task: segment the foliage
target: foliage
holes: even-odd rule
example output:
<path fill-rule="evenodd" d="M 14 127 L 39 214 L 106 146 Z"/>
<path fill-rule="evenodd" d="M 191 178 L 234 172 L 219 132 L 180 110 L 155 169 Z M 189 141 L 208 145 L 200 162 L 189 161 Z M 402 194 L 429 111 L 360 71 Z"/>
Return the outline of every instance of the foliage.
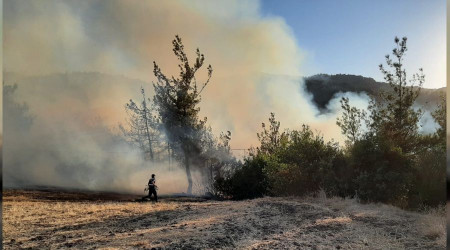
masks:
<path fill-rule="evenodd" d="M 220 196 L 227 198 L 230 198 L 238 200 L 243 199 L 256 198 L 261 197 L 268 193 L 269 184 L 264 170 L 267 164 L 266 160 L 260 156 L 257 157 L 246 159 L 243 165 L 237 167 L 231 175 L 226 177 L 220 176 L 216 177 L 214 184 L 215 188 L 219 191 Z"/>
<path fill-rule="evenodd" d="M 423 206 L 437 206 L 445 202 L 445 137 L 446 115 L 444 96 L 433 116 L 439 126 L 435 134 L 431 135 L 420 134 L 418 128 L 422 111 L 414 107 L 425 78 L 421 69 L 409 82 L 403 64 L 403 58 L 406 51 L 406 38 L 401 39 L 395 38 L 396 47 L 392 50 L 393 58 L 386 56 L 387 68 L 380 64 L 380 69 L 390 89 L 382 92 L 379 96 L 371 100 L 367 112 L 351 106 L 348 98 L 342 98 L 341 105 L 343 112 L 337 123 L 348 141 L 343 149 L 334 142 L 325 142 L 321 134 L 315 134 L 306 124 L 299 130 L 280 130 L 280 122 L 275 119 L 275 114 L 271 113 L 268 125 L 262 123 L 262 131 L 257 134 L 260 144 L 245 161 L 244 165 L 225 177 L 217 178 L 215 184 L 225 197 L 236 199 L 259 197 L 263 195 L 303 195 L 312 194 L 323 188 L 328 194 L 343 196 L 357 196 L 361 201 L 389 203 L 400 207 L 414 209 Z"/>
<path fill-rule="evenodd" d="M 244 165 L 227 178 L 221 178 L 216 180 L 217 187 L 222 190 L 225 195 L 236 199 L 260 197 L 265 194 L 272 195 L 302 195 L 315 192 L 322 188 L 331 193 L 339 194 L 341 186 L 346 185 L 339 182 L 336 176 L 342 176 L 345 167 L 343 155 L 337 144 L 333 142 L 325 142 L 322 136 L 315 134 L 308 126 L 303 125 L 301 130 L 296 130 L 280 132 L 280 122 L 276 121 L 275 114 L 271 113 L 269 120 L 269 127 L 262 123 L 263 131 L 257 134 L 261 144 L 252 156 L 246 159 Z"/>
<path fill-rule="evenodd" d="M 436 122 L 439 126 L 435 134 L 439 144 L 445 152 L 446 140 L 446 116 L 447 118 L 446 111 L 446 99 L 445 94 L 442 94 L 440 98 L 440 102 L 437 109 L 432 113 L 432 115 Z"/>
<path fill-rule="evenodd" d="M 142 99 L 140 103 L 130 100 L 125 106 L 128 116 L 127 127 L 119 126 L 122 132 L 129 142 L 139 147 L 150 161 L 162 160 L 161 156 L 166 152 L 169 157 L 169 161 L 173 157 L 181 163 L 185 168 L 188 181 L 188 193 L 192 192 L 193 182 L 190 170 L 194 167 L 203 171 L 204 182 L 206 191 L 216 195 L 217 191 L 212 184 L 215 177 L 224 175 L 238 163 L 232 155 L 230 149 L 231 132 L 221 133 L 219 138 L 213 135 L 211 127 L 206 126 L 206 118 L 200 119 L 198 114 L 200 110 L 198 106 L 201 100 L 201 92 L 208 84 L 212 75 L 212 66 L 207 66 L 207 79 L 201 84 L 197 84 L 197 72 L 204 64 L 204 56 L 197 48 L 195 61 L 192 65 L 187 57 L 180 37 L 176 36 L 172 43 L 174 53 L 179 61 L 178 67 L 180 72 L 178 77 L 167 77 L 155 62 L 153 72 L 157 80 L 153 85 L 155 93 L 152 99 L 146 98 L 144 89 L 141 88 Z"/>
<path fill-rule="evenodd" d="M 417 207 L 424 205 L 427 206 L 437 206 L 445 204 L 446 198 L 446 152 L 439 146 L 436 145 L 420 154 L 417 164 L 417 168 L 414 183 L 415 190 L 414 191 L 414 201 L 410 202 L 410 206 Z"/>
<path fill-rule="evenodd" d="M 343 117 L 337 120 L 342 131 L 353 143 L 347 145 L 347 154 L 349 166 L 353 171 L 354 176 L 355 192 L 361 200 L 390 203 L 402 207 L 416 208 L 421 205 L 436 205 L 444 202 L 445 150 L 445 141 L 442 128 L 445 124 L 445 104 L 440 104 L 439 108 L 432 114 L 441 128 L 432 136 L 423 135 L 419 133 L 418 128 L 422 111 L 413 107 L 421 90 L 422 85 L 425 79 L 421 68 L 409 82 L 403 64 L 403 58 L 406 51 L 406 38 L 401 39 L 395 38 L 396 47 L 392 51 L 393 59 L 387 54 L 386 63 L 390 70 L 380 64 L 380 69 L 392 91 L 383 91 L 377 99 L 372 99 L 368 108 L 370 113 L 366 119 L 359 119 L 359 114 L 356 108 L 349 107 L 348 100 L 341 100 L 344 111 Z M 359 128 L 353 122 L 361 124 L 361 120 L 365 120 L 368 131 L 359 138 L 354 137 L 351 128 Z M 353 116 L 358 119 L 348 119 Z"/>
<path fill-rule="evenodd" d="M 436 122 L 439 126 L 435 133 L 430 136 L 423 136 L 421 143 L 422 150 L 419 154 L 417 165 L 417 172 L 415 182 L 415 193 L 418 205 L 435 206 L 444 204 L 446 197 L 446 146 L 446 105 L 445 96 L 441 95 L 441 101 L 436 110 L 432 114 Z"/>
<path fill-rule="evenodd" d="M 211 194 L 216 197 L 223 197 L 223 193 L 220 184 L 218 187 L 216 184 L 218 179 L 223 179 L 224 176 L 228 176 L 229 172 L 239 166 L 239 164 L 236 159 L 232 156 L 230 148 L 231 132 L 229 131 L 220 134 L 219 138 L 214 137 L 210 129 L 204 133 L 204 140 L 202 140 L 202 147 L 204 150 L 199 158 L 203 159 L 206 165 L 204 169 L 204 184 L 207 192 Z"/>
<path fill-rule="evenodd" d="M 357 141 L 349 150 L 349 166 L 354 170 L 355 192 L 361 200 L 365 201 L 382 202 L 389 203 L 404 207 L 407 205 L 409 192 L 410 192 L 413 178 L 413 163 L 410 158 L 405 155 L 399 148 L 394 148 L 380 140 L 380 138 L 375 136 L 367 135 L 364 139 Z"/>
<path fill-rule="evenodd" d="M 269 119 L 269 127 L 267 130 L 266 124 L 262 123 L 263 132 L 257 133 L 258 140 L 260 141 L 260 147 L 257 148 L 257 153 L 268 154 L 276 153 L 275 152 L 280 146 L 282 142 L 285 142 L 287 134 L 285 133 L 280 133 L 280 122 L 276 121 L 274 113 L 271 113 Z"/>
<path fill-rule="evenodd" d="M 410 81 L 407 80 L 406 72 L 403 66 L 403 59 L 404 55 L 407 50 L 406 43 L 406 36 L 401 41 L 396 36 L 395 40 L 396 46 L 393 50 L 394 59 L 391 59 L 389 55 L 386 55 L 386 63 L 392 70 L 387 69 L 382 65 L 379 66 L 385 80 L 391 87 L 394 92 L 381 92 L 382 101 L 370 107 L 372 122 L 371 128 L 375 130 L 376 133 L 387 141 L 400 148 L 404 153 L 413 154 L 417 151 L 418 126 L 422 111 L 414 109 L 413 106 L 421 90 L 425 77 L 421 68 L 418 73 L 414 74 Z"/>
<path fill-rule="evenodd" d="M 344 98 L 340 99 L 341 106 L 343 113 L 341 118 L 337 118 L 336 124 L 341 128 L 342 132 L 347 138 L 348 144 L 353 144 L 360 139 L 363 134 L 362 127 L 362 123 L 366 118 L 366 112 L 355 107 L 351 107 L 349 103 L 349 98 Z"/>
<path fill-rule="evenodd" d="M 334 161 L 340 153 L 336 143 L 324 141 L 322 136 L 314 134 L 312 130 L 307 126 L 303 125 L 301 130 L 295 130 L 288 132 L 284 142 L 279 148 L 275 154 L 267 155 L 271 160 L 268 165 L 266 171 L 273 185 L 271 191 L 275 195 L 302 195 L 317 191 L 324 187 L 328 192 L 335 183 L 333 172 Z"/>

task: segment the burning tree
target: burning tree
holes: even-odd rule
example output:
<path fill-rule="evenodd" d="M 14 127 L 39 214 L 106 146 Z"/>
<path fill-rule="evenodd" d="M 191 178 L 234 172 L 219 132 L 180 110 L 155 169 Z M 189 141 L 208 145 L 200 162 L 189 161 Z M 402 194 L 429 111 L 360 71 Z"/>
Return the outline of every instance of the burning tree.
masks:
<path fill-rule="evenodd" d="M 208 84 L 212 74 L 212 68 L 210 64 L 207 68 L 207 80 L 198 86 L 195 75 L 199 69 L 203 66 L 204 60 L 204 55 L 197 49 L 195 63 L 191 66 L 186 54 L 180 37 L 177 35 L 173 41 L 173 51 L 180 62 L 179 65 L 180 73 L 178 77 L 167 77 L 161 70 L 158 65 L 154 61 L 154 74 L 157 78 L 157 82 L 153 84 L 155 91 L 154 101 L 167 137 L 171 144 L 173 151 L 178 159 L 183 162 L 186 172 L 188 183 L 187 193 L 191 194 L 192 190 L 191 163 L 201 156 L 202 150 L 202 134 L 205 129 L 206 117 L 201 120 L 198 116 L 200 109 L 198 105 L 201 99 L 200 95 L 202 91 Z"/>

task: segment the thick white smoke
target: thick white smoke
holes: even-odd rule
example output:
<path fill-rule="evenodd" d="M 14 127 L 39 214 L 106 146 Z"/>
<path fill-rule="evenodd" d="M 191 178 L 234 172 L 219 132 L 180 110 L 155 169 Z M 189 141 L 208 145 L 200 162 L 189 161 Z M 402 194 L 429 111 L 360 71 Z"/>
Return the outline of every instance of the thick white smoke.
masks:
<path fill-rule="evenodd" d="M 334 138 L 342 142 L 342 137 L 335 123 L 336 114 L 321 116 L 301 84 L 303 52 L 289 27 L 282 18 L 261 15 L 260 1 L 190 1 L 94 0 L 90 1 L 46 0 L 38 1 L 4 0 L 4 68 L 6 84 L 19 84 L 14 96 L 14 102 L 29 104 L 29 112 L 34 118 L 31 126 L 26 132 L 14 124 L 5 129 L 5 143 L 4 180 L 7 185 L 51 185 L 82 188 L 140 192 L 152 171 L 157 174 L 163 192 L 180 192 L 185 190 L 186 182 L 183 170 L 169 172 L 164 164 L 147 166 L 134 151 L 116 136 L 118 124 L 125 122 L 124 104 L 130 99 L 139 100 L 142 85 L 149 97 L 153 93 L 153 60 L 169 75 L 177 75 L 177 61 L 172 52 L 172 40 L 177 33 L 182 38 L 188 57 L 193 58 L 197 46 L 205 55 L 207 64 L 211 64 L 214 70 L 211 82 L 202 94 L 201 116 L 207 116 L 214 133 L 230 130 L 232 134 L 231 148 L 246 148 L 257 143 L 256 133 L 272 111 L 285 128 L 298 128 L 305 123 L 322 132 L 327 139 Z M 364 95 L 351 98 L 351 104 L 366 104 Z M 338 98 L 330 103 L 330 110 L 338 110 Z M 206 71 L 200 71 L 197 80 L 206 79 Z"/>

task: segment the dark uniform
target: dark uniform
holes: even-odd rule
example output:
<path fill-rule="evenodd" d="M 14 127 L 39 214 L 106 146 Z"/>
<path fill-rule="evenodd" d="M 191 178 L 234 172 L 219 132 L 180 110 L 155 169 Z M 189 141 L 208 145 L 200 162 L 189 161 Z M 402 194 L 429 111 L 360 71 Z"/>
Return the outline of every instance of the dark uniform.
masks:
<path fill-rule="evenodd" d="M 149 192 L 148 196 L 150 199 L 152 194 L 153 194 L 155 198 L 156 203 L 157 201 L 157 197 L 156 186 L 155 181 L 156 183 L 155 176 L 156 175 L 152 175 L 152 177 L 149 181 L 148 184 L 149 188 Z"/>

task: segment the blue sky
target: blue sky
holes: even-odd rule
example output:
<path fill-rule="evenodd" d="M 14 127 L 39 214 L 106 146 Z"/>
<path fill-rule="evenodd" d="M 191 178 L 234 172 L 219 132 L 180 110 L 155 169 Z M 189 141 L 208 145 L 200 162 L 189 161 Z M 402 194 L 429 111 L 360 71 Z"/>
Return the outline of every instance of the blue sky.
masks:
<path fill-rule="evenodd" d="M 382 81 L 382 76 L 378 69 L 378 65 L 384 62 L 384 56 L 394 48 L 394 36 L 408 37 L 408 50 L 405 60 L 406 69 L 408 74 L 416 73 L 418 68 L 422 67 L 426 75 L 425 87 L 434 88 L 446 86 L 446 0 L 394 0 L 362 1 L 350 0 L 285 0 L 281 1 L 273 0 L 261 0 L 261 10 L 264 16 L 279 16 L 290 26 L 296 38 L 299 47 L 305 51 L 306 58 L 303 64 L 303 72 L 308 75 L 319 73 L 335 74 L 340 73 L 363 75 Z"/>

